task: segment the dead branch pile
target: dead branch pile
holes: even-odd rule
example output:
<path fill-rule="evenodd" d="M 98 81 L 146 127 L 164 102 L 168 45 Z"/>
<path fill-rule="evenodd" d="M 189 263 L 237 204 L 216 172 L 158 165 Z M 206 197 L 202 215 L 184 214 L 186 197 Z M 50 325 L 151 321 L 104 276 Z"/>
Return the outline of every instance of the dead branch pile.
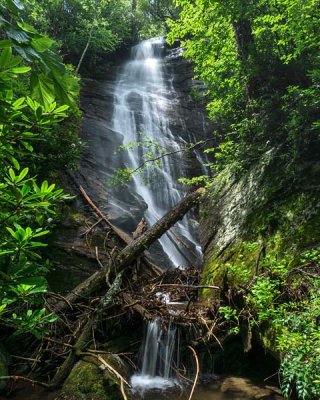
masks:
<path fill-rule="evenodd" d="M 108 254 L 105 247 L 101 249 L 95 248 L 95 255 L 99 270 L 67 294 L 50 293 L 43 299 L 48 312 L 55 312 L 59 318 L 52 326 L 50 337 L 43 337 L 40 344 L 36 342 L 19 358 L 30 365 L 32 371 L 41 370 L 41 379 L 47 378 L 43 386 L 52 390 L 61 386 L 78 359 L 84 355 L 109 353 L 104 343 L 114 336 L 118 335 L 122 325 L 126 326 L 141 318 L 150 319 L 160 317 L 164 322 L 173 319 L 177 324 L 189 326 L 201 326 L 206 329 L 207 338 L 214 336 L 217 319 L 215 310 L 198 301 L 199 291 L 203 289 L 218 290 L 215 286 L 200 286 L 200 274 L 197 269 L 191 268 L 184 270 L 177 269 L 163 272 L 151 262 L 144 252 L 148 247 L 180 219 L 184 216 L 187 211 L 197 203 L 203 194 L 203 188 L 190 194 L 171 210 L 153 226 L 134 240 L 128 235 L 112 224 L 93 202 L 81 187 L 80 192 L 98 219 L 85 232 L 86 236 L 102 222 L 108 226 L 107 236 L 112 232 L 126 246 L 121 250 L 111 251 L 108 257 L 102 259 L 99 255 Z"/>

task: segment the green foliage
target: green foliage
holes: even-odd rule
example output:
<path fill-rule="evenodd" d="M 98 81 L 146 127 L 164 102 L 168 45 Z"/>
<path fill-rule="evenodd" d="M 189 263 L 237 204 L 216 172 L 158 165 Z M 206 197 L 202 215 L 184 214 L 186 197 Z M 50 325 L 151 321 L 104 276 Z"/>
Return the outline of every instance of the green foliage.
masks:
<path fill-rule="evenodd" d="M 282 388 L 285 396 L 289 398 L 294 384 L 301 400 L 307 400 L 319 398 L 320 394 L 320 335 L 319 326 L 320 304 L 319 294 L 316 288 L 319 287 L 320 279 L 318 282 L 314 282 L 314 289 L 311 293 L 309 299 L 298 303 L 291 303 L 283 305 L 278 311 L 275 319 L 273 323 L 278 324 L 284 327 L 283 333 L 279 337 L 277 341 L 277 349 L 282 352 L 283 356 L 281 367 L 281 371 L 283 376 L 282 383 Z"/>
<path fill-rule="evenodd" d="M 28 332 L 34 335 L 36 338 L 41 339 L 42 334 L 48 334 L 49 332 L 47 325 L 51 324 L 57 320 L 57 317 L 53 314 L 46 314 L 46 310 L 47 309 L 43 308 L 38 310 L 33 310 L 29 309 L 25 314 L 18 315 L 13 313 L 10 321 L 15 329 L 14 335 L 17 335 Z"/>
<path fill-rule="evenodd" d="M 168 151 L 155 140 L 150 138 L 142 133 L 138 133 L 142 140 L 134 142 L 130 142 L 124 145 L 119 146 L 118 152 L 133 151 L 139 152 L 141 163 L 135 168 L 126 167 L 117 169 L 112 179 L 108 182 L 109 186 L 118 186 L 124 185 L 131 181 L 135 174 L 139 174 L 147 183 L 154 178 L 159 178 L 159 172 L 163 166 L 163 158 L 172 156 L 177 153 L 187 153 L 196 147 L 203 144 L 203 141 L 192 144 L 182 149 Z M 196 177 L 192 179 L 184 178 L 180 178 L 179 183 L 197 185 L 200 183 L 207 183 L 210 179 L 206 176 L 199 177 Z"/>
<path fill-rule="evenodd" d="M 214 173 L 220 172 L 212 181 L 212 192 L 216 192 L 245 174 L 264 154 L 272 157 L 274 169 L 260 175 L 261 204 L 254 204 L 247 217 L 244 235 L 254 238 L 253 231 L 269 246 L 266 257 L 261 252 L 255 260 L 249 257 L 247 249 L 242 248 L 243 258 L 236 245 L 231 245 L 233 252 L 225 263 L 222 256 L 217 259 L 213 257 L 206 278 L 227 270 L 228 283 L 243 293 L 245 304 L 237 313 L 238 320 L 245 318 L 263 331 L 268 325 L 274 333 L 274 346 L 282 352 L 282 384 L 285 395 L 290 398 L 291 391 L 296 391 L 299 399 L 319 399 L 319 278 L 319 248 L 301 254 L 302 249 L 319 244 L 319 162 L 320 140 L 319 103 L 320 50 L 319 46 L 320 14 L 319 0 L 248 0 L 197 0 L 193 1 L 175 0 L 180 9 L 179 19 L 169 21 L 171 30 L 168 36 L 169 44 L 180 38 L 185 50 L 185 56 L 194 62 L 196 75 L 206 83 L 209 114 L 216 124 L 214 133 L 220 143 L 216 148 L 206 150 L 214 155 L 214 162 L 210 166 Z M 226 319 L 236 322 L 234 312 L 227 307 L 220 310 Z"/>
<path fill-rule="evenodd" d="M 293 391 L 297 392 L 299 399 L 306 400 L 318 399 L 320 392 L 320 355 L 319 351 L 320 341 L 319 319 L 320 311 L 320 302 L 319 293 L 320 275 L 310 272 L 319 270 L 320 262 L 320 247 L 315 248 L 302 252 L 296 267 L 291 266 L 291 257 L 279 258 L 272 252 L 261 259 L 261 268 L 264 272 L 255 277 L 250 265 L 247 261 L 237 265 L 228 264 L 228 283 L 238 291 L 244 289 L 243 294 L 245 303 L 241 309 L 230 306 L 221 306 L 219 312 L 230 324 L 230 332 L 236 332 L 241 326 L 241 321 L 249 318 L 250 325 L 261 330 L 262 336 L 266 338 L 266 345 L 281 353 L 281 387 L 286 398 L 290 398 Z M 267 343 L 266 326 L 272 333 L 272 342 Z M 244 247 L 256 249 L 256 243 L 246 243 Z"/>
<path fill-rule="evenodd" d="M 193 2 L 179 0 L 175 3 L 181 7 L 179 19 L 170 21 L 171 30 L 168 36 L 169 44 L 179 37 L 186 49 L 184 55 L 194 61 L 196 74 L 207 83 L 209 103 L 207 108 L 217 127 L 215 134 L 221 141 L 220 149 L 215 150 L 216 162 L 214 169 L 220 171 L 231 164 L 236 173 L 246 169 L 265 152 L 274 147 L 285 144 L 283 148 L 288 164 L 287 173 L 294 174 L 294 163 L 302 158 L 315 145 L 319 143 L 319 50 L 318 42 L 319 32 L 319 1 L 310 0 L 248 1 L 197 0 Z"/>
<path fill-rule="evenodd" d="M 140 165 L 135 168 L 126 167 L 117 169 L 112 179 L 108 183 L 109 186 L 119 186 L 125 185 L 133 179 L 134 174 L 138 174 L 147 182 L 154 176 L 157 174 L 158 168 L 161 168 L 161 159 L 168 155 L 163 147 L 159 143 L 140 132 L 141 141 L 131 142 L 119 146 L 118 153 L 122 153 L 128 151 L 134 151 L 139 152 L 141 159 Z"/>
<path fill-rule="evenodd" d="M 60 43 L 65 59 L 77 66 L 82 53 L 86 46 L 89 39 L 89 46 L 85 58 L 87 65 L 92 68 L 106 54 L 112 52 L 121 46 L 128 44 L 132 42 L 133 26 L 132 3 L 128 0 L 49 0 L 45 2 L 39 2 L 35 0 L 27 0 L 26 5 L 28 12 L 28 19 Z"/>
<path fill-rule="evenodd" d="M 252 275 L 252 271 L 247 267 L 245 261 L 241 261 L 243 262 L 240 262 L 236 265 L 228 263 L 226 264 L 228 275 L 228 279 L 231 283 L 236 284 L 245 284 L 249 279 Z"/>
<path fill-rule="evenodd" d="M 267 320 L 272 316 L 274 312 L 274 308 L 276 304 L 276 300 L 280 293 L 279 287 L 280 283 L 277 279 L 273 279 L 268 276 L 259 276 L 254 284 L 251 289 L 251 294 L 248 298 L 248 303 L 252 302 L 254 308 L 257 313 L 257 316 L 260 322 Z"/>
<path fill-rule="evenodd" d="M 61 104 L 66 104 L 76 109 L 75 100 L 78 94 L 78 84 L 76 78 L 68 71 L 58 55 L 52 49 L 54 42 L 48 37 L 39 33 L 36 29 L 24 22 L 23 17 L 24 6 L 19 2 L 15 2 L 8 0 L 2 0 L 0 4 L 1 12 L 5 16 L 0 18 L 0 27 L 5 34 L 5 39 L 0 41 L 0 48 L 2 48 L 0 66 L 1 64 L 1 81 L 10 87 L 17 85 L 12 78 L 30 71 L 29 77 L 32 97 L 45 106 L 48 106 L 55 100 Z M 24 65 L 19 65 L 23 62 Z"/>
<path fill-rule="evenodd" d="M 42 259 L 41 249 L 46 246 L 43 239 L 49 232 L 49 227 L 57 216 L 57 204 L 71 197 L 45 180 L 41 184 L 33 173 L 38 170 L 39 154 L 36 150 L 39 142 L 48 140 L 55 128 L 67 117 L 70 110 L 77 113 L 76 98 L 78 90 L 77 82 L 61 62 L 59 56 L 51 50 L 52 40 L 40 34 L 32 27 L 24 23 L 19 15 L 24 6 L 18 0 L 12 1 L 7 0 L 0 3 L 4 15 L 0 21 L 4 34 L 8 39 L 0 40 L 0 200 L 0 322 L 15 329 L 15 335 L 28 331 L 37 337 L 46 332 L 46 326 L 54 321 L 55 317 L 43 308 L 42 294 L 46 292 L 46 284 L 45 275 L 49 267 Z M 30 85 L 25 84 L 29 79 Z"/>
<path fill-rule="evenodd" d="M 67 61 L 77 65 L 84 49 L 89 43 L 84 62 L 86 69 L 82 68 L 81 72 L 88 72 L 98 64 L 105 64 L 105 56 L 121 48 L 125 48 L 132 45 L 139 39 L 164 35 L 168 32 L 167 18 L 177 18 L 178 10 L 174 5 L 172 0 L 49 0 L 45 2 L 41 2 L 34 0 L 26 0 L 25 2 L 28 13 L 27 20 L 41 30 L 57 40 L 61 46 L 64 57 Z"/>
<path fill-rule="evenodd" d="M 191 178 L 180 178 L 179 177 L 178 182 L 185 185 L 200 186 L 204 187 L 208 185 L 211 185 L 211 181 L 207 175 L 202 175 L 200 176 L 199 176 Z"/>
<path fill-rule="evenodd" d="M 147 38 L 159 36 L 165 36 L 168 32 L 169 28 L 168 24 L 168 20 L 175 20 L 178 16 L 179 12 L 179 8 L 175 7 L 173 0 L 138 0 L 137 15 L 137 20 L 139 27 L 138 26 L 139 33 L 139 37 L 143 38 Z"/>

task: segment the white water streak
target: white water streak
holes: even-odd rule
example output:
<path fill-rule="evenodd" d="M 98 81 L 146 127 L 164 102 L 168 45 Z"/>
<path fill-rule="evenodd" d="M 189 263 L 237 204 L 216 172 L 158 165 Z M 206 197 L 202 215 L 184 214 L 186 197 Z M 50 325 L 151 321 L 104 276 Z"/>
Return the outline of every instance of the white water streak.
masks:
<path fill-rule="evenodd" d="M 124 136 L 124 144 L 139 142 L 143 141 L 143 136 L 155 141 L 168 151 L 179 150 L 180 146 L 170 129 L 166 115 L 166 111 L 170 106 L 170 102 L 165 95 L 168 91 L 163 75 L 162 59 L 157 53 L 163 44 L 163 38 L 158 38 L 143 41 L 133 48 L 131 60 L 127 62 L 119 75 L 115 91 L 115 105 L 113 119 L 113 129 Z M 167 158 L 161 159 L 161 167 L 157 169 L 157 176 L 156 181 L 152 180 L 151 173 L 148 177 L 151 183 L 146 184 L 138 175 L 133 176 L 134 190 L 141 196 L 148 206 L 145 217 L 150 227 L 184 196 L 184 192 L 176 184 L 177 177 L 182 176 L 184 172 L 181 168 L 182 155 L 178 153 L 175 157 L 174 163 Z M 186 238 L 194 247 L 199 252 L 198 244 L 191 232 L 190 222 L 186 218 L 175 226 L 175 230 L 168 234 L 163 235 L 159 242 L 175 267 L 186 267 L 187 260 L 183 254 L 185 249 L 181 248 L 178 238 Z M 144 159 L 142 155 L 149 150 L 134 146 L 127 153 L 125 161 L 127 168 L 137 169 Z"/>

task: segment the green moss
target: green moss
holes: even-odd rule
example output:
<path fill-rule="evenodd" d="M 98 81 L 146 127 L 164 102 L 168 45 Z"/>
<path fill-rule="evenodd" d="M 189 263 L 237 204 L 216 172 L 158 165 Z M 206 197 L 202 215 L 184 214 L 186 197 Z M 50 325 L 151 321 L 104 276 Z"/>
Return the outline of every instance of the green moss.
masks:
<path fill-rule="evenodd" d="M 241 271 L 247 276 L 249 272 L 248 278 L 253 275 L 256 264 L 256 261 L 262 245 L 258 240 L 257 242 L 239 242 L 236 244 L 228 247 L 222 254 L 216 253 L 212 254 L 208 260 L 205 260 L 202 281 L 202 285 L 217 285 L 221 287 L 225 276 L 228 278 L 228 283 L 235 286 L 241 283 L 243 284 L 246 278 L 242 276 Z M 211 290 L 205 288 L 202 293 L 205 297 L 213 294 Z M 239 275 L 234 273 L 234 267 L 239 271 Z"/>
<path fill-rule="evenodd" d="M 282 173 L 285 169 L 280 157 L 274 157 L 269 164 L 262 166 L 261 161 L 231 186 L 213 188 L 211 192 L 211 209 L 207 206 L 207 215 L 203 220 L 203 241 L 206 247 L 204 258 L 203 284 L 213 284 L 225 289 L 234 289 L 231 293 L 243 294 L 240 301 L 235 303 L 235 309 L 229 309 L 236 314 L 230 326 L 242 329 L 241 320 L 250 315 L 250 325 L 260 336 L 261 342 L 272 354 L 281 359 L 281 367 L 283 379 L 282 386 L 285 394 L 289 393 L 294 385 L 301 398 L 304 390 L 312 398 L 319 398 L 320 389 L 319 376 L 319 329 L 317 320 L 319 313 L 319 280 L 315 268 L 320 265 L 320 200 L 319 169 L 312 174 L 307 175 L 308 165 L 302 165 L 293 180 Z M 207 290 L 202 293 L 203 297 L 217 296 L 220 292 Z M 301 360 L 305 374 L 301 374 Z M 228 318 L 222 309 L 221 314 Z"/>
<path fill-rule="evenodd" d="M 59 399 L 72 399 L 76 398 L 78 400 L 117 400 L 121 399 L 117 383 L 107 370 L 102 370 L 99 366 L 101 363 L 95 357 L 85 357 L 85 359 L 79 362 L 73 369 L 62 389 Z"/>
<path fill-rule="evenodd" d="M 259 261 L 259 270 L 270 267 L 273 259 L 279 262 L 283 260 L 289 268 L 297 265 L 301 252 L 318 244 L 320 235 L 320 202 L 318 196 L 303 194 L 294 194 L 288 198 L 276 200 L 271 208 L 261 207 L 256 209 L 249 216 L 241 236 L 224 250 L 208 251 L 205 255 L 202 284 L 222 285 L 224 276 L 228 272 L 228 283 L 235 286 L 239 283 L 236 277 L 230 277 L 228 271 L 230 265 L 249 270 L 253 273 L 256 269 L 259 252 L 264 248 Z M 209 295 L 210 291 L 204 291 L 203 295 Z"/>

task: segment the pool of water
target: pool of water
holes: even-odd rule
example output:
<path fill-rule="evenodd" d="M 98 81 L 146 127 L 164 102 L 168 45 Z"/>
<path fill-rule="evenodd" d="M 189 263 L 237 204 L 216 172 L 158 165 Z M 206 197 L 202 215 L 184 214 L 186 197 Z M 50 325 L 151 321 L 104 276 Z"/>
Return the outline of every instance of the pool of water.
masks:
<path fill-rule="evenodd" d="M 140 391 L 135 393 L 130 396 L 131 399 L 136 400 L 188 400 L 190 395 L 191 389 L 191 384 L 190 386 L 171 389 L 168 389 L 164 391 L 155 389 L 156 390 L 150 390 Z M 243 400 L 247 397 L 240 397 L 236 395 L 232 394 L 221 393 L 220 389 L 218 384 L 209 384 L 205 385 L 200 385 L 196 388 L 191 400 Z"/>
<path fill-rule="evenodd" d="M 170 390 L 147 390 L 129 394 L 127 392 L 128 399 L 133 400 L 188 400 L 191 390 L 191 386 L 184 388 L 177 388 Z M 17 390 L 12 396 L 8 397 L 0 396 L 0 400 L 54 400 L 58 393 L 47 393 L 44 389 L 24 386 Z M 198 386 L 192 396 L 192 400 L 244 400 L 246 397 L 236 397 L 238 396 L 224 394 L 219 391 L 218 385 L 210 384 L 212 385 Z"/>

